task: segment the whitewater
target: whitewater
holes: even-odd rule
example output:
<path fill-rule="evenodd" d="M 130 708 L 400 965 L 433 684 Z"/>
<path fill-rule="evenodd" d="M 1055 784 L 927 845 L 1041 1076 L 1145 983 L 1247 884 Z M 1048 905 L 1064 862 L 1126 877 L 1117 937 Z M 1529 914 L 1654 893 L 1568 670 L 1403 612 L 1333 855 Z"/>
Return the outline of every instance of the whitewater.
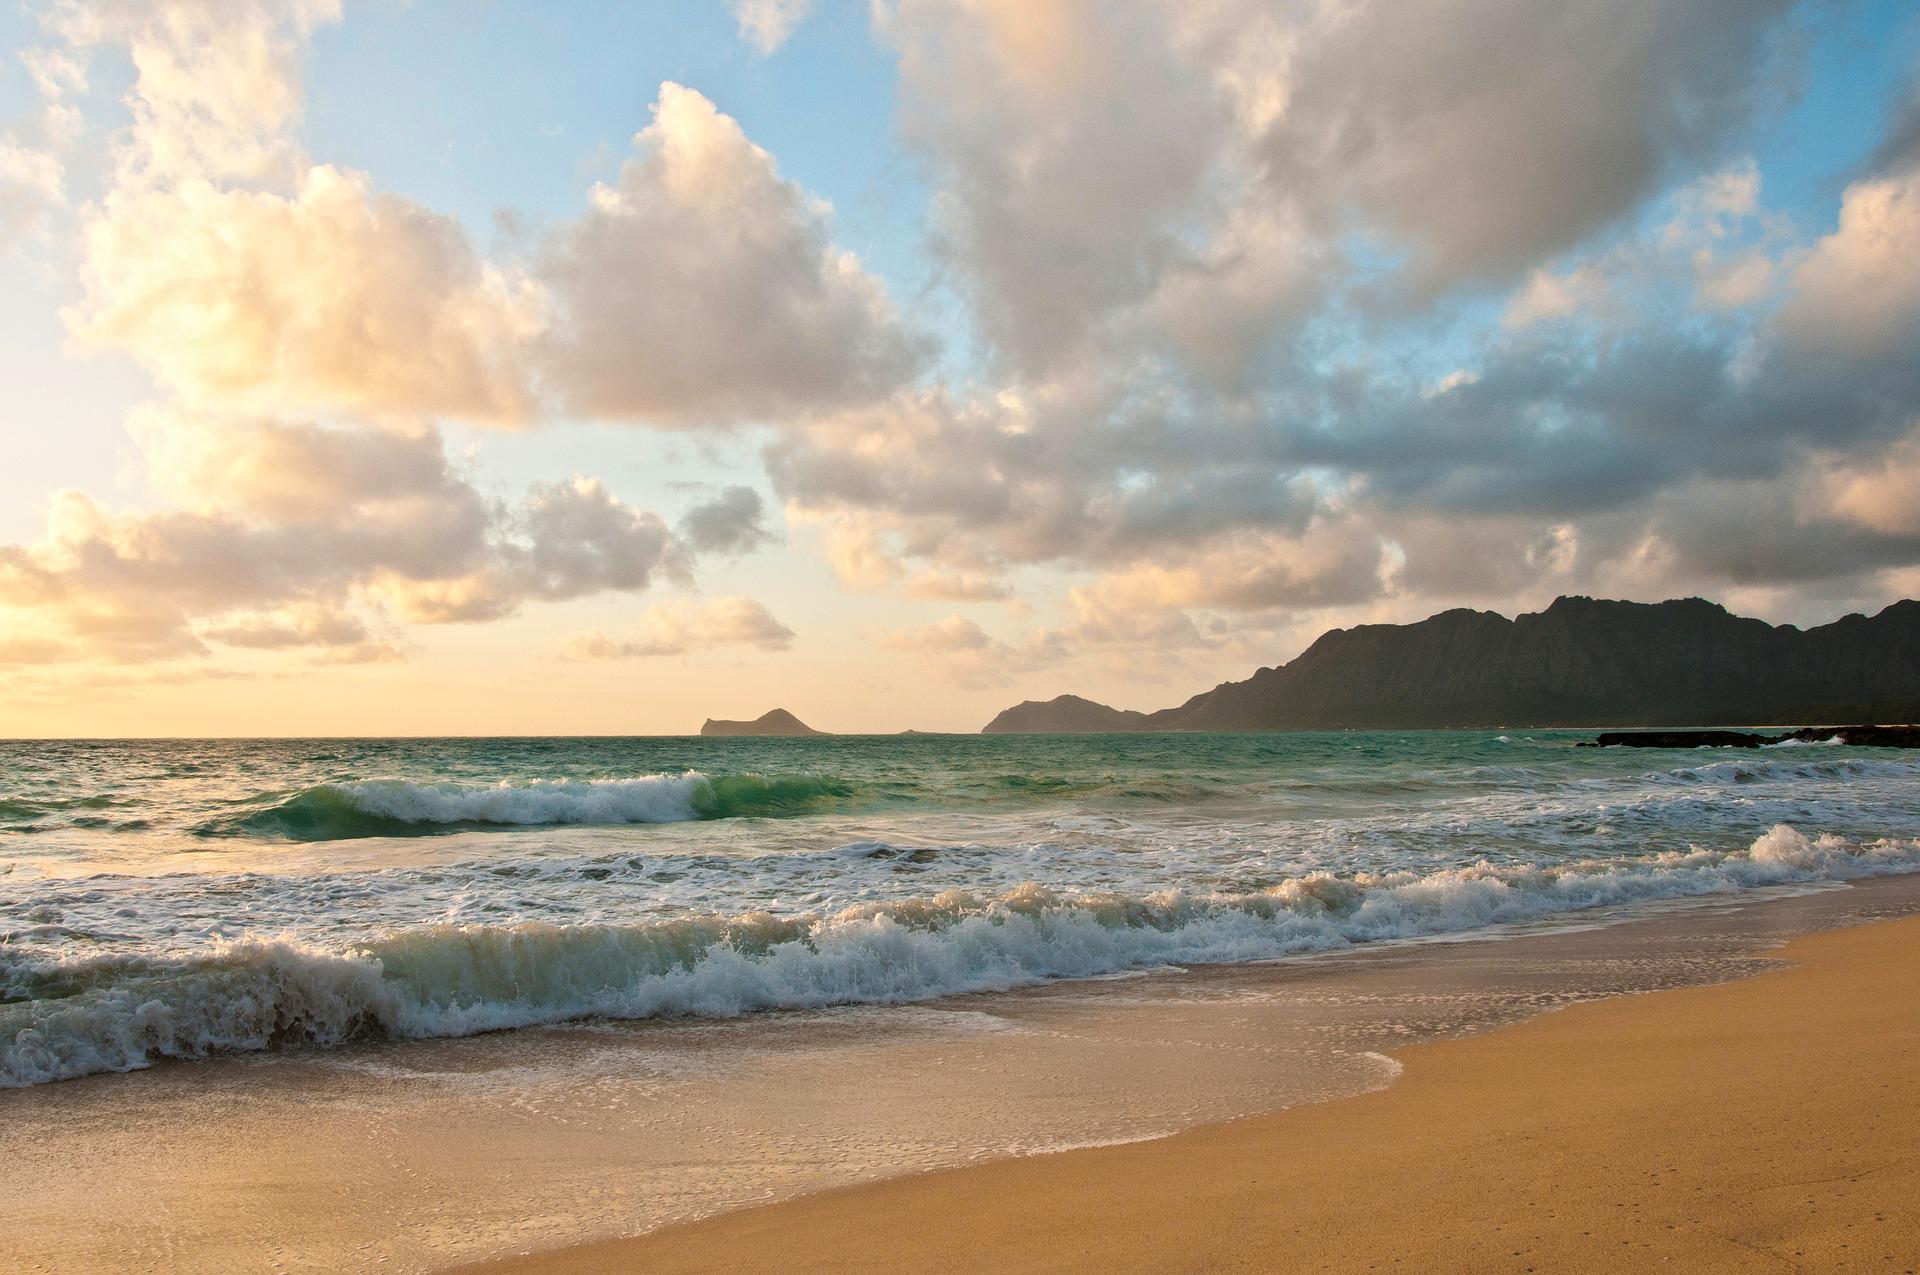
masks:
<path fill-rule="evenodd" d="M 1920 757 L 1830 744 L 1754 751 L 1578 749 L 1572 732 L 1365 733 L 1076 737 L 858 737 L 794 740 L 639 739 L 32 742 L 0 744 L 0 1086 L 18 1087 L 225 1053 L 327 1048 L 357 1041 L 443 1037 L 591 1018 L 720 1017 L 852 1003 L 887 1005 L 1163 967 L 1242 962 L 1616 915 L 1637 905 L 1783 888 L 1807 889 L 1920 868 Z"/>

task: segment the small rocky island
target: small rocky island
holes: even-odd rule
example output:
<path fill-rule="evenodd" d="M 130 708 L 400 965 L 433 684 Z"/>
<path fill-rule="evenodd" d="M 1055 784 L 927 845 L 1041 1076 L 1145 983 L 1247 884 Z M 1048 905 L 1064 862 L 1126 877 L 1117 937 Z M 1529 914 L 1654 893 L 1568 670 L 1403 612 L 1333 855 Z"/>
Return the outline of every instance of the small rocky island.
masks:
<path fill-rule="evenodd" d="M 809 727 L 787 710 L 776 708 L 751 721 L 708 719 L 702 726 L 700 734 L 706 737 L 770 736 L 819 736 L 828 734 Z"/>
<path fill-rule="evenodd" d="M 1668 730 L 1601 733 L 1593 743 L 1581 743 L 1580 747 L 1693 748 L 1706 747 L 1754 748 L 1791 742 L 1826 743 L 1836 740 L 1845 745 L 1911 748 L 1920 748 L 1920 725 L 1857 725 L 1851 726 L 1802 728 L 1776 735 L 1724 730 Z"/>

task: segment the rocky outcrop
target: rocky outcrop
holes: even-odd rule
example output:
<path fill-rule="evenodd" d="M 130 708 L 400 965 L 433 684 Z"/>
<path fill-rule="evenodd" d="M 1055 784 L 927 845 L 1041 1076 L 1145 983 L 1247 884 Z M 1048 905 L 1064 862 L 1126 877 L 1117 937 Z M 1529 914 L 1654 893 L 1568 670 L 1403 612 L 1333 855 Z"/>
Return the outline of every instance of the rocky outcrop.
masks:
<path fill-rule="evenodd" d="M 1295 660 L 1200 694 L 1179 707 L 1148 714 L 1125 713 L 1079 699 L 1070 714 L 1045 715 L 1031 702 L 999 715 L 990 731 L 1011 717 L 1063 732 L 1102 730 L 1237 730 L 1754 724 L 1844 720 L 1853 715 L 1814 713 L 1816 706 L 1873 705 L 1877 720 L 1913 720 L 1900 706 L 1920 707 L 1920 602 L 1899 601 L 1872 617 L 1856 614 L 1806 631 L 1734 615 L 1700 598 L 1649 604 L 1563 596 L 1545 610 L 1509 619 L 1487 611 L 1453 610 L 1408 625 L 1368 625 L 1326 633 Z"/>
<path fill-rule="evenodd" d="M 1646 731 L 1601 733 L 1594 743 L 1577 745 L 1586 747 L 1688 748 L 1711 747 L 1753 748 L 1790 742 L 1823 744 L 1835 741 L 1852 746 L 1920 748 L 1920 725 L 1857 725 L 1804 728 L 1775 735 L 1725 731 Z"/>
<path fill-rule="evenodd" d="M 1756 748 L 1779 741 L 1781 737 L 1742 732 L 1706 730 L 1604 732 L 1592 743 L 1579 743 L 1576 747 L 1700 748 L 1710 747 Z"/>
<path fill-rule="evenodd" d="M 1013 733 L 1111 733 L 1147 729 L 1147 715 L 1136 711 L 1120 710 L 1074 695 L 1061 695 L 1050 701 L 1027 701 L 1001 712 L 982 731 L 988 734 Z"/>
<path fill-rule="evenodd" d="M 1808 728 L 1789 732 L 1780 739 L 1814 743 L 1824 743 L 1836 738 L 1844 745 L 1910 748 L 1920 748 L 1920 725 L 1858 725 L 1853 726 Z"/>
<path fill-rule="evenodd" d="M 818 736 L 828 733 L 811 729 L 788 711 L 777 708 L 752 721 L 707 719 L 699 733 L 703 736 Z"/>

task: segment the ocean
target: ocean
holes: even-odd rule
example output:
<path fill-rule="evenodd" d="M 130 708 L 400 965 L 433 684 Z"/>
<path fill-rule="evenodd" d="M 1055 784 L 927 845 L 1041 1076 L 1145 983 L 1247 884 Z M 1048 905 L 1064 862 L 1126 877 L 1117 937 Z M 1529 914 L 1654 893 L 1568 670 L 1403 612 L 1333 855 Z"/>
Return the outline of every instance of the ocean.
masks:
<path fill-rule="evenodd" d="M 1895 751 L 1815 744 L 1738 751 L 1577 749 L 1590 732 L 1431 732 L 1216 735 L 109 741 L 0 742 L 0 1086 L 18 1087 L 231 1052 L 306 1051 L 358 1041 L 446 1037 L 573 1021 L 722 1018 L 833 1005 L 898 1006 L 956 995 L 1165 968 L 1237 963 L 1604 915 L 1621 905 L 1831 883 L 1920 869 L 1920 757 Z"/>

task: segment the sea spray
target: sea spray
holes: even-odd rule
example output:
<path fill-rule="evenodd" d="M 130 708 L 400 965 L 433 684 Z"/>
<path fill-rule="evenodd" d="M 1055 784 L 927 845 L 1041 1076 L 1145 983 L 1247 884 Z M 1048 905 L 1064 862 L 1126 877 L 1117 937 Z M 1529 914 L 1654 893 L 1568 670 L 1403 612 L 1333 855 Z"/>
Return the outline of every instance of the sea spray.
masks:
<path fill-rule="evenodd" d="M 0 943 L 0 1085 L 16 1086 L 147 1066 L 158 1060 L 371 1038 L 437 1037 L 591 1017 L 732 1016 L 759 1010 L 910 1001 L 1162 966 L 1261 960 L 1376 941 L 1449 934 L 1619 904 L 1724 893 L 1753 887 L 1831 881 L 1920 869 L 1920 841 L 1812 837 L 1780 824 L 1738 851 L 1704 849 L 1521 865 L 1478 862 L 1434 872 L 1310 873 L 1250 891 L 1070 892 L 1030 883 L 988 898 L 959 890 L 845 908 L 830 914 L 703 916 L 620 924 L 424 925 L 338 952 L 292 938 L 246 938 L 185 956 L 47 958 Z"/>

